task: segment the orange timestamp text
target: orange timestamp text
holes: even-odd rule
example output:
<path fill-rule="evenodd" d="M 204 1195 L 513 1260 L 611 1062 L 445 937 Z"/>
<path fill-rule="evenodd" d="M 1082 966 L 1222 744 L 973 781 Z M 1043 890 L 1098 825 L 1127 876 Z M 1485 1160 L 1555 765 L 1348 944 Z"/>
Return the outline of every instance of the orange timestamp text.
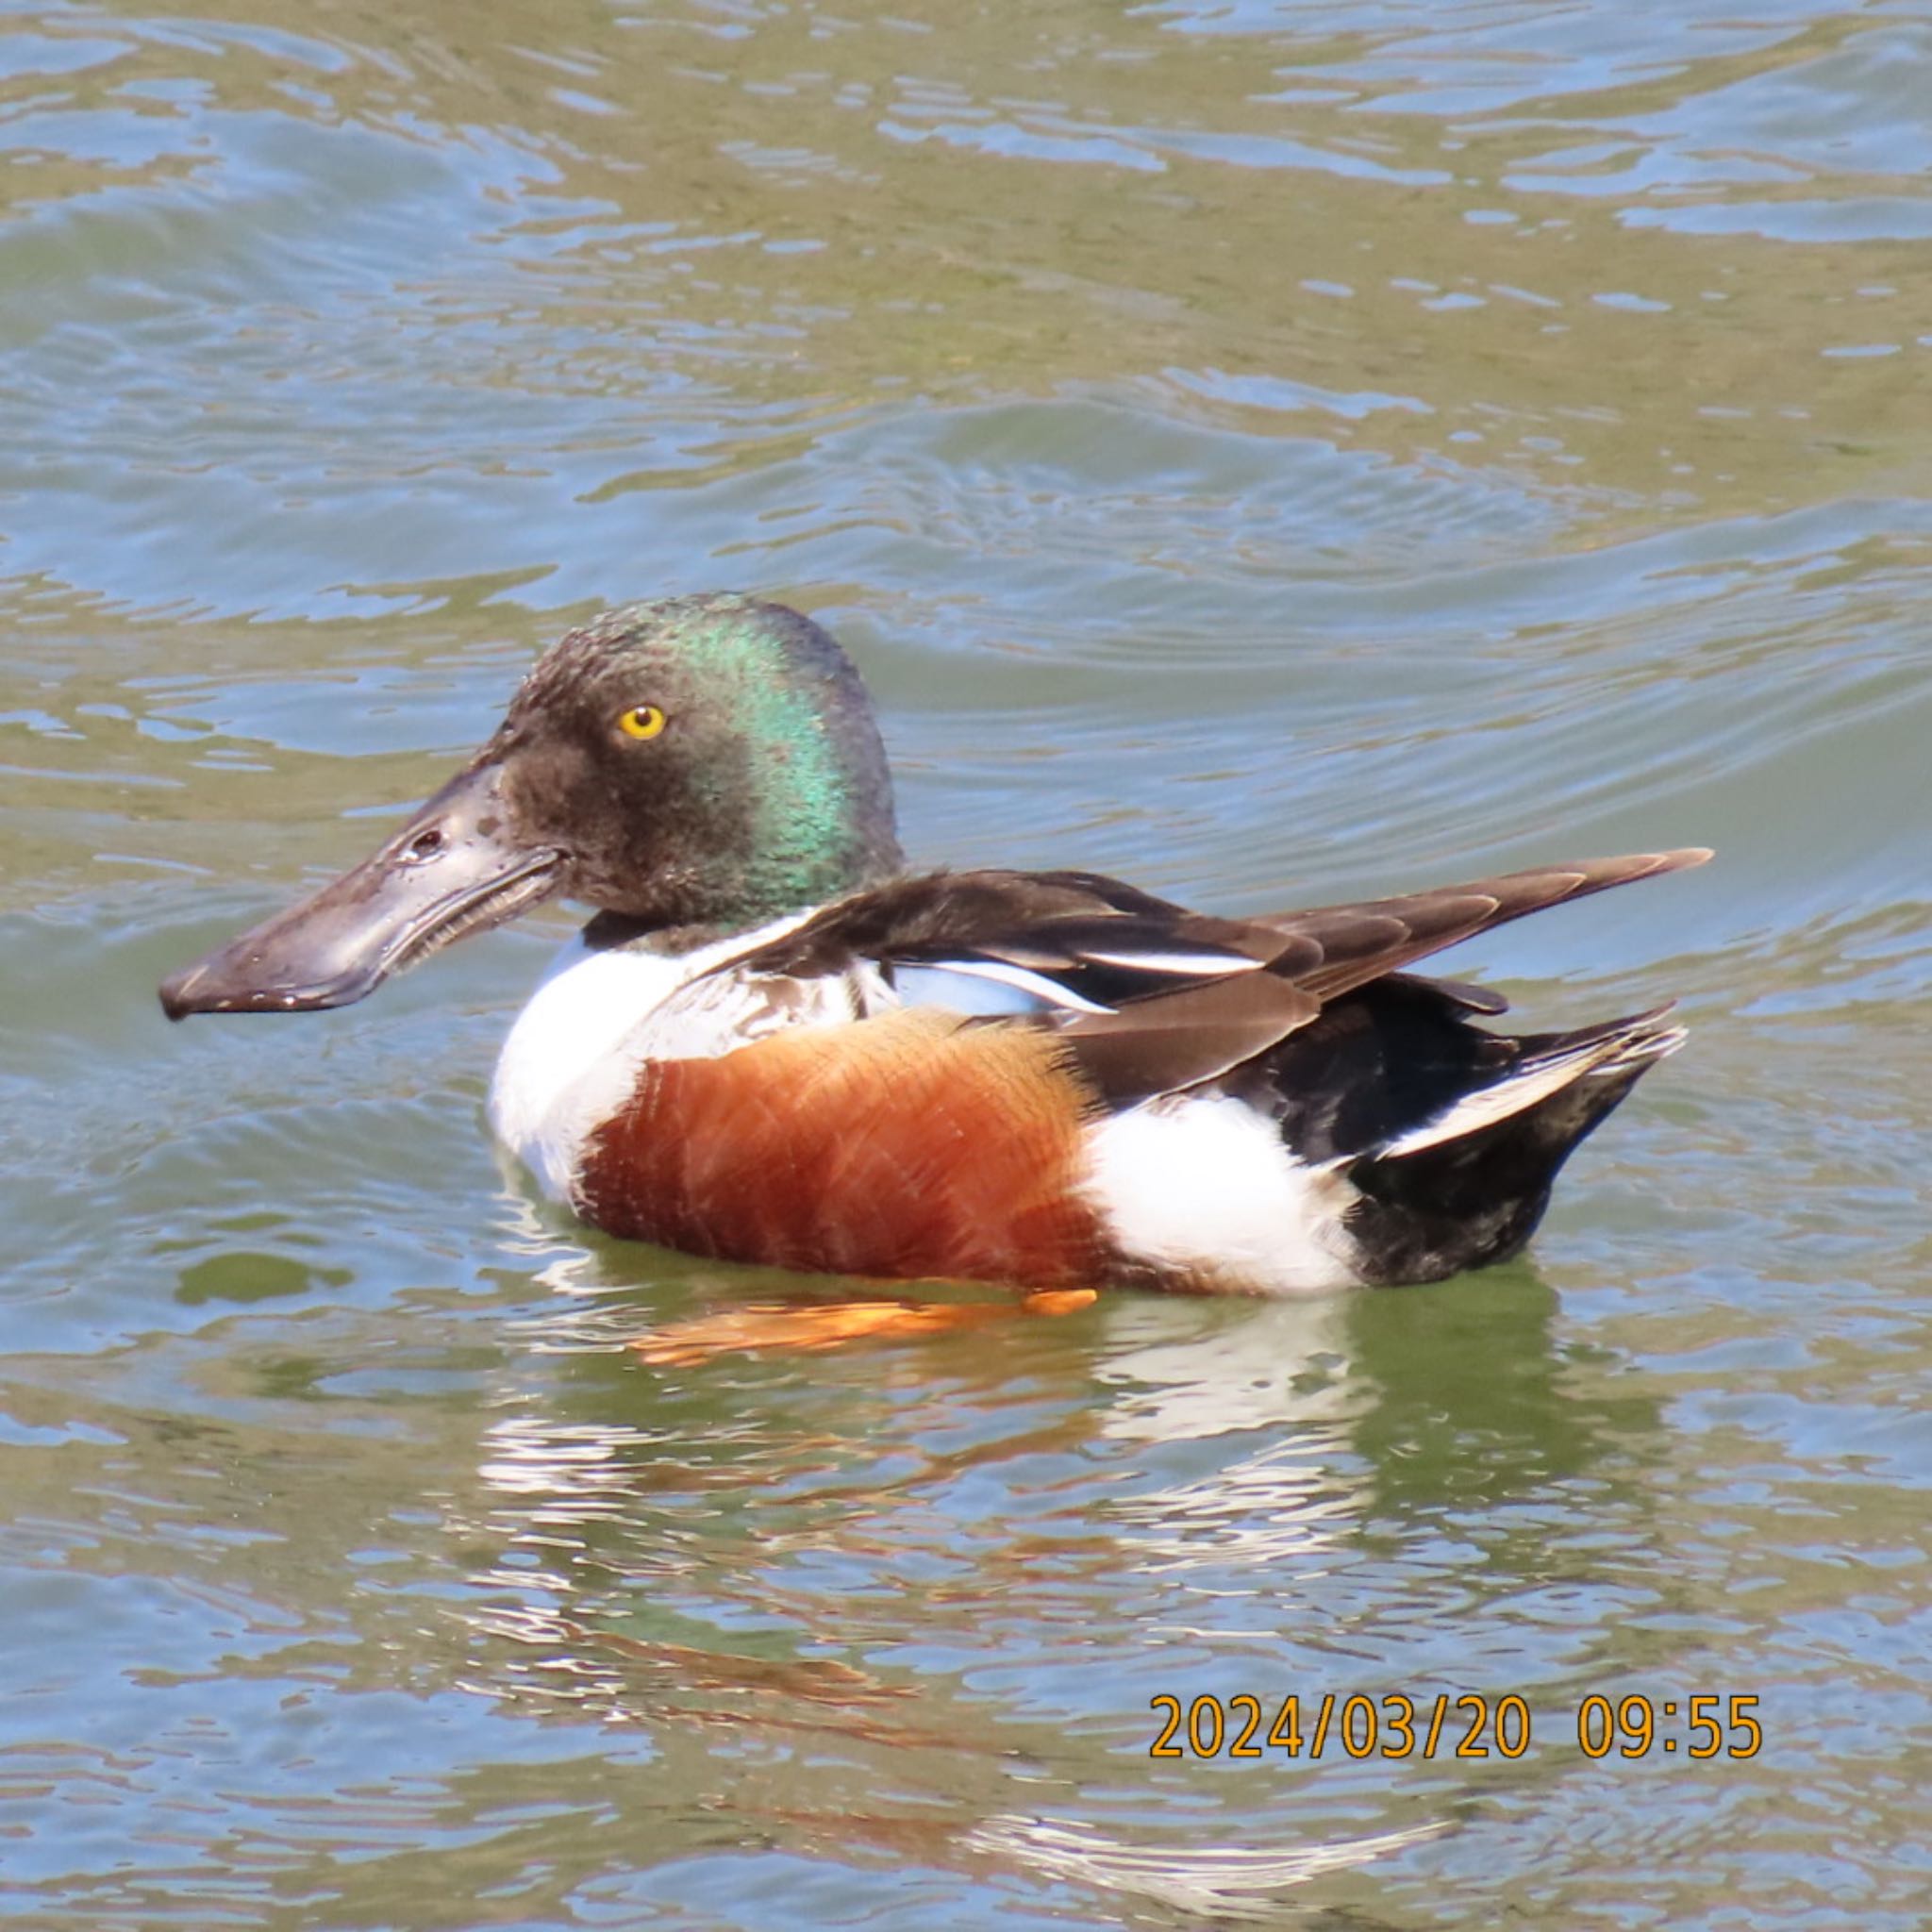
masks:
<path fill-rule="evenodd" d="M 1407 1695 L 1323 1692 L 1319 1697 L 1290 1693 L 1276 1701 L 1251 1694 L 1153 1697 L 1149 1708 L 1164 1719 L 1149 1750 L 1149 1757 L 1262 1760 L 1272 1754 L 1312 1760 L 1338 1754 L 1353 1758 L 1520 1758 L 1530 1749 L 1534 1725 L 1528 1703 L 1521 1694 L 1439 1693 L 1417 1700 Z M 1586 1757 L 1595 1759 L 1680 1755 L 1694 1760 L 1754 1758 L 1764 1745 L 1756 1694 L 1693 1693 L 1679 1697 L 1589 1695 L 1559 1720 Z"/>

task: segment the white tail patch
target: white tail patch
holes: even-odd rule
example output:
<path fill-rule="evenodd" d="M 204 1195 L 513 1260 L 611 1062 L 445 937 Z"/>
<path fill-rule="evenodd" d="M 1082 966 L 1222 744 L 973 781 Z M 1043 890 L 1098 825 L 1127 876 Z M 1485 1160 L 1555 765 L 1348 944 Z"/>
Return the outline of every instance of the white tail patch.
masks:
<path fill-rule="evenodd" d="M 1590 1074 L 1623 1073 L 1666 1057 L 1683 1044 L 1688 1036 L 1682 1027 L 1652 1029 L 1640 1020 L 1633 1026 L 1524 1064 L 1503 1079 L 1461 1098 L 1426 1122 L 1374 1150 L 1378 1158 L 1391 1158 L 1414 1154 L 1464 1137 L 1521 1113 Z"/>
<path fill-rule="evenodd" d="M 1218 1291 L 1273 1294 L 1314 1293 L 1361 1283 L 1356 1245 L 1343 1222 L 1359 1194 L 1333 1164 L 1310 1167 L 1291 1156 L 1274 1123 L 1236 1097 L 1211 1094 L 1167 1096 L 1101 1121 L 1089 1130 L 1085 1192 L 1123 1254 L 1142 1264 Z"/>

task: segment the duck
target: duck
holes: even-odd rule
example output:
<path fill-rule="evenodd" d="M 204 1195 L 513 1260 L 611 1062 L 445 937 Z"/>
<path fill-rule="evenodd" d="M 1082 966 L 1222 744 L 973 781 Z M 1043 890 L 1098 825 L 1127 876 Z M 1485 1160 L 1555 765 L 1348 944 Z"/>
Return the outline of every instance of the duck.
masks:
<path fill-rule="evenodd" d="M 957 1280 L 1042 1292 L 1138 1287 L 1193 1293 L 1292 1295 L 1435 1281 L 1517 1256 L 1533 1235 L 1568 1156 L 1686 1035 L 1666 1006 L 1571 1030 L 1511 1035 L 1483 1024 L 1507 1008 L 1493 991 L 1410 970 L 1432 954 L 1527 914 L 1705 862 L 1703 846 L 1547 866 L 1397 896 L 1241 918 L 1200 912 L 1095 872 L 910 868 L 899 843 L 886 748 L 860 675 L 829 631 L 796 608 L 717 591 L 624 606 L 569 632 L 533 665 L 491 740 L 365 860 L 162 983 L 165 1014 L 294 1012 L 348 1006 L 455 941 L 561 898 L 591 911 L 509 1027 L 489 1092 L 490 1124 L 546 1197 L 604 1233 L 722 1260 L 888 1281 Z"/>

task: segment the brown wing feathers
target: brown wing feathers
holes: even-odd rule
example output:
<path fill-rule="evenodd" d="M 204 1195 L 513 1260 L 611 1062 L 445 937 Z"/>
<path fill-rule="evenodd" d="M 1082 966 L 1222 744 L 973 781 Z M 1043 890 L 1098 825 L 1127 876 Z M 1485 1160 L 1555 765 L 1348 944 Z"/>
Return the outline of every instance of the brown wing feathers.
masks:
<path fill-rule="evenodd" d="M 1061 1028 L 1060 1035 L 1080 1073 L 1108 1106 L 1116 1108 L 1217 1077 L 1268 1049 L 1320 1014 L 1321 1000 L 1270 972 L 1249 972 L 1137 1001 L 1115 1012 L 1078 1016 Z"/>
<path fill-rule="evenodd" d="M 1318 964 L 1287 967 L 1295 983 L 1324 1001 L 1508 921 L 1624 884 L 1703 864 L 1712 856 L 1707 848 L 1683 848 L 1521 872 L 1397 898 L 1284 914 L 1251 923 L 1296 942 L 1312 941 L 1322 954 Z"/>
<path fill-rule="evenodd" d="M 1272 1047 L 1314 1018 L 1327 1002 L 1429 954 L 1515 918 L 1617 885 L 1704 863 L 1709 851 L 1692 848 L 1540 869 L 1399 898 L 1310 910 L 1245 923 L 1242 949 L 1266 958 L 1266 969 L 1142 999 L 1109 1014 L 1078 1016 L 1061 1030 L 1075 1064 L 1108 1104 L 1116 1107 L 1214 1079 Z M 1480 991 L 1457 988 L 1450 996 L 1482 1010 Z"/>

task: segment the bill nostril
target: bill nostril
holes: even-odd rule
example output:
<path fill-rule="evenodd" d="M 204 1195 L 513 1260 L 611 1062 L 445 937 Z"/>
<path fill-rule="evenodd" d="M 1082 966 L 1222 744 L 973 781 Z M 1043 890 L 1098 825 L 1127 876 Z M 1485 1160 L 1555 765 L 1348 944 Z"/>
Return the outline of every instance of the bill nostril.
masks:
<path fill-rule="evenodd" d="M 433 827 L 421 832 L 410 841 L 408 849 L 413 858 L 427 858 L 441 849 L 444 842 L 444 836 L 441 830 Z"/>

